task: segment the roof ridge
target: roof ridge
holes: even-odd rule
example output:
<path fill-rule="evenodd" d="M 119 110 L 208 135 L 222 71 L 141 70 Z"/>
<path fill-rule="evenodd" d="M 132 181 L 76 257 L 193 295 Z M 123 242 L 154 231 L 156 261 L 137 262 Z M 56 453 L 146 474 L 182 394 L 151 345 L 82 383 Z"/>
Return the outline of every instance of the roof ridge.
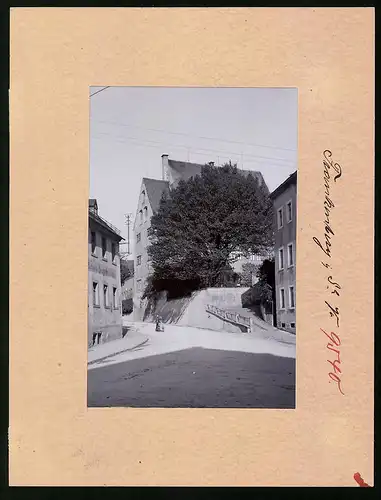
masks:
<path fill-rule="evenodd" d="M 162 179 L 157 179 L 149 177 L 144 177 L 141 179 L 146 180 L 150 180 L 162 182 L 168 182 Z"/>

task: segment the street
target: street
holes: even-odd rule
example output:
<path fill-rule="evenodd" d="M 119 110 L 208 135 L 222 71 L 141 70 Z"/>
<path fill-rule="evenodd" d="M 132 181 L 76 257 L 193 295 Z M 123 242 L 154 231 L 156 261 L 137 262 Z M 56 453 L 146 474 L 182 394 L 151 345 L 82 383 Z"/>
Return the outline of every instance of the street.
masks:
<path fill-rule="evenodd" d="M 129 407 L 160 407 L 291 408 L 295 408 L 295 343 L 284 341 L 280 342 L 273 339 L 263 339 L 253 336 L 166 325 L 165 332 L 154 332 L 153 324 L 142 324 L 135 326 L 134 336 L 138 336 L 149 333 L 149 340 L 143 345 L 100 361 L 90 366 L 88 370 L 88 407 L 118 406 Z"/>

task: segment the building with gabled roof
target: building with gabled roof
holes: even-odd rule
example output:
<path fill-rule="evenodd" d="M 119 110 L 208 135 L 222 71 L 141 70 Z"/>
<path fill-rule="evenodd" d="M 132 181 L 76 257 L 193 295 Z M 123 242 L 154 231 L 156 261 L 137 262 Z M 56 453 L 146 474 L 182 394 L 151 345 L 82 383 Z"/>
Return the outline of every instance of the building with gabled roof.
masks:
<path fill-rule="evenodd" d="M 159 207 L 162 195 L 178 185 L 180 180 L 187 180 L 198 175 L 200 175 L 205 164 L 194 163 L 169 159 L 168 155 L 162 155 L 162 180 L 147 178 L 143 178 L 142 180 L 134 225 L 134 253 L 135 263 L 134 286 L 134 320 L 139 321 L 143 320 L 144 308 L 144 304 L 142 298 L 146 285 L 148 277 L 152 271 L 148 256 L 148 247 L 150 243 L 147 232 L 150 226 L 151 217 L 156 213 Z M 258 179 L 260 185 L 264 185 L 268 192 L 268 189 L 261 172 L 245 170 L 239 170 L 244 175 L 251 174 Z M 215 165 L 212 161 L 210 164 Z"/>
<path fill-rule="evenodd" d="M 134 258 L 135 262 L 134 269 L 134 320 L 142 320 L 143 314 L 141 299 L 146 285 L 147 279 L 151 272 L 151 267 L 149 261 L 148 254 L 149 238 L 147 232 L 150 226 L 150 222 L 152 217 L 157 211 L 159 207 L 161 198 L 164 193 L 169 191 L 169 182 L 167 181 L 147 178 L 143 178 L 142 180 L 133 231 L 134 237 Z"/>
<path fill-rule="evenodd" d="M 201 164 L 174 160 L 169 159 L 168 155 L 162 155 L 162 165 L 163 179 L 170 183 L 170 187 L 175 187 L 180 180 L 186 180 L 197 175 L 201 175 L 201 171 L 205 164 Z M 241 169 L 238 171 L 245 176 L 251 174 L 258 180 L 259 184 L 264 186 L 268 192 L 268 189 L 261 172 Z M 214 162 L 208 163 L 213 166 Z"/>
<path fill-rule="evenodd" d="M 88 222 L 89 227 L 88 238 L 88 347 L 122 337 L 121 294 L 121 286 L 119 244 L 123 239 L 118 229 L 99 215 L 97 199 L 89 199 Z"/>
<path fill-rule="evenodd" d="M 153 212 L 156 213 L 159 207 L 160 201 L 163 194 L 164 193 L 169 191 L 169 183 L 166 181 L 154 179 L 147 178 L 143 178 L 143 184 L 144 184 L 148 201 Z"/>

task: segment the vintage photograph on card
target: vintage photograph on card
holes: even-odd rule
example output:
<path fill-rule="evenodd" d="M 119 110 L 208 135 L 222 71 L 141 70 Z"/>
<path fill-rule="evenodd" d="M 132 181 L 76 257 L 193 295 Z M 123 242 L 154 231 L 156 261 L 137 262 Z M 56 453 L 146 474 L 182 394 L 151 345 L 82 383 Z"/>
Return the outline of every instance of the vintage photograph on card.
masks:
<path fill-rule="evenodd" d="M 10 126 L 10 253 L 9 480 L 12 486 L 238 486 L 280 487 L 298 486 L 373 487 L 374 481 L 374 32 L 373 8 L 306 8 L 119 8 L 11 9 Z"/>
<path fill-rule="evenodd" d="M 294 409 L 296 384 L 296 272 L 298 92 L 296 88 L 230 88 L 120 87 L 90 87 L 90 185 L 88 205 L 88 354 L 87 407 L 245 408 Z"/>

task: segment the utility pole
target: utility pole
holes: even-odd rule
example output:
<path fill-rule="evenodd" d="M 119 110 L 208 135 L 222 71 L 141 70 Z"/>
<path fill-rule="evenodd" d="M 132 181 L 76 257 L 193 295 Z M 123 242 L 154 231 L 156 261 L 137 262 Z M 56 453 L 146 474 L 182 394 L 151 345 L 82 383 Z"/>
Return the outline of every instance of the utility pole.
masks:
<path fill-rule="evenodd" d="M 128 213 L 130 214 L 125 214 L 125 223 L 127 226 L 127 254 L 130 255 L 130 226 L 132 222 L 132 214 Z"/>

